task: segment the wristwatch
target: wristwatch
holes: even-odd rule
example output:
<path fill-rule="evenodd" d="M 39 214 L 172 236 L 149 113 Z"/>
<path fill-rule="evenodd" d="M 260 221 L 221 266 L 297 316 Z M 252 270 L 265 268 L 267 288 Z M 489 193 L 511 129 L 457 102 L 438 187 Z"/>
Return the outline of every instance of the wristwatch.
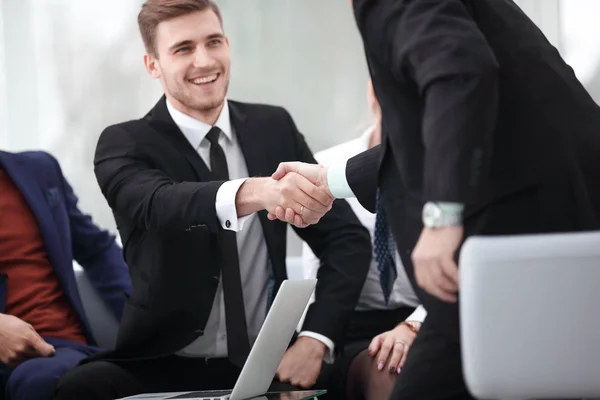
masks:
<path fill-rule="evenodd" d="M 404 321 L 399 324 L 399 325 L 403 325 L 410 329 L 414 334 L 418 334 L 421 325 L 419 322 L 413 321 Z"/>
<path fill-rule="evenodd" d="M 422 221 L 425 227 L 430 228 L 438 228 L 462 225 L 462 212 L 464 208 L 463 204 L 454 203 L 427 202 L 424 206 L 422 212 Z"/>

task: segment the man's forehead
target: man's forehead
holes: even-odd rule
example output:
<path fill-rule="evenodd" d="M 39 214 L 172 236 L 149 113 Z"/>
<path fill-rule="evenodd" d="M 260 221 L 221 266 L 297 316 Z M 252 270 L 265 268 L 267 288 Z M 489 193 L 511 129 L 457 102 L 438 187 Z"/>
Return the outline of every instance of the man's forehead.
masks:
<path fill-rule="evenodd" d="M 167 47 L 181 41 L 200 41 L 216 35 L 223 35 L 222 27 L 216 15 L 211 11 L 202 11 L 178 17 L 161 22 L 157 28 L 157 38 L 167 42 Z"/>

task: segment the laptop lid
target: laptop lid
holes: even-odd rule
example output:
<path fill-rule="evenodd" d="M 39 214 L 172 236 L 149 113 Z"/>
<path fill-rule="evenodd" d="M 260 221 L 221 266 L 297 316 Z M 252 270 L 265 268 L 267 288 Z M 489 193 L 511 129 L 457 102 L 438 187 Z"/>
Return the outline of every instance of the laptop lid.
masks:
<path fill-rule="evenodd" d="M 600 396 L 600 369 L 597 364 L 600 359 L 600 318 L 596 317 L 600 302 L 600 232 L 527 235 L 500 237 L 472 237 L 467 240 L 460 253 L 460 320 L 463 366 L 466 382 L 473 395 L 479 398 L 587 398 Z"/>
<path fill-rule="evenodd" d="M 266 395 L 282 358 L 288 347 L 300 319 L 317 283 L 317 279 L 307 279 L 303 280 L 285 280 L 281 285 L 269 310 L 233 390 L 172 392 L 173 393 L 155 393 L 143 394 L 122 399 L 211 399 L 244 400 Z M 315 397 L 324 393 L 324 391 L 307 391 L 305 392 L 292 392 L 280 394 L 271 393 L 267 398 L 281 398 L 276 396 L 294 400 Z"/>
<path fill-rule="evenodd" d="M 317 279 L 307 279 L 305 280 L 285 280 L 278 291 L 244 366 L 229 399 L 232 400 L 242 400 L 265 394 L 269 389 L 280 362 L 291 341 L 297 325 L 312 294 L 316 285 Z"/>

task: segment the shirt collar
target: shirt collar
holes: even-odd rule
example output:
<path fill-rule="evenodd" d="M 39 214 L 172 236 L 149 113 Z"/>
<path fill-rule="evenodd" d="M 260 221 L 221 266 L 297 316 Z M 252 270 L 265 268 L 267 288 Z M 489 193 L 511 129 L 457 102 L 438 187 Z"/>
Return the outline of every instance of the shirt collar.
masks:
<path fill-rule="evenodd" d="M 166 104 L 172 119 L 193 147 L 196 151 L 212 127 L 212 126 L 196 119 L 176 109 L 167 99 Z M 227 138 L 231 141 L 233 138 L 228 101 L 225 99 L 223 108 L 214 126 L 216 126 L 221 129 Z"/>

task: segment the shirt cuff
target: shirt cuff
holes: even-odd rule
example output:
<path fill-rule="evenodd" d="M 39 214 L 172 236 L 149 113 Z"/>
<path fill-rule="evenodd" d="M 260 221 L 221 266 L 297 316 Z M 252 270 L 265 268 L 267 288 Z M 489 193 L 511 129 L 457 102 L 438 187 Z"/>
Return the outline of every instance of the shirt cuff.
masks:
<path fill-rule="evenodd" d="M 245 182 L 247 178 L 243 178 L 224 182 L 217 191 L 215 206 L 217 217 L 223 229 L 238 232 L 242 230 L 245 222 L 251 215 L 238 218 L 238 216 L 235 202 L 237 193 L 241 185 Z"/>
<path fill-rule="evenodd" d="M 335 360 L 334 352 L 335 348 L 334 343 L 330 339 L 323 335 L 316 333 L 308 331 L 304 331 L 299 334 L 299 337 L 305 336 L 306 337 L 310 337 L 319 341 L 326 345 L 327 349 L 323 360 L 325 363 L 332 364 Z"/>
<path fill-rule="evenodd" d="M 416 322 L 423 323 L 427 314 L 426 310 L 425 309 L 422 305 L 419 305 L 412 314 L 407 317 L 405 321 L 412 321 Z"/>
<path fill-rule="evenodd" d="M 332 195 L 336 198 L 350 198 L 355 196 L 347 180 L 346 173 L 346 168 L 347 160 L 335 163 L 330 166 L 327 171 L 327 180 L 329 189 Z"/>

